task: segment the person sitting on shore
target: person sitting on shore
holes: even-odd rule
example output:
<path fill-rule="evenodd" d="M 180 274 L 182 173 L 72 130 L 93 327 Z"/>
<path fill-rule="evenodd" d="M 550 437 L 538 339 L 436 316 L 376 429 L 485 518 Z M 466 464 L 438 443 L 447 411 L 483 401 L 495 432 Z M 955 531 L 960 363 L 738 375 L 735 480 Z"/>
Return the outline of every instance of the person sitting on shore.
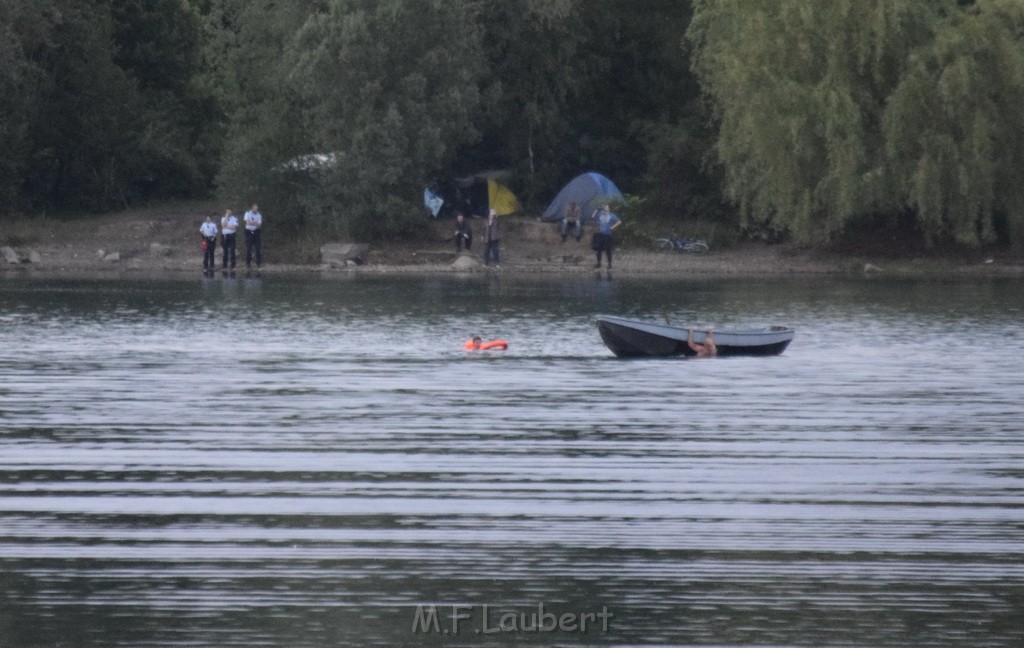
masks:
<path fill-rule="evenodd" d="M 563 214 L 560 226 L 561 241 L 564 243 L 569 235 L 570 229 L 574 229 L 574 237 L 576 241 L 580 241 L 582 236 L 582 211 L 577 202 L 573 201 L 568 204 Z"/>
<path fill-rule="evenodd" d="M 472 242 L 472 229 L 469 222 L 465 218 L 462 212 L 458 212 L 456 218 L 454 238 L 455 247 L 457 252 L 461 252 L 464 243 L 465 249 L 469 252 Z"/>
<path fill-rule="evenodd" d="M 688 334 L 687 343 L 690 349 L 694 351 L 698 358 L 712 358 L 717 356 L 717 349 L 714 337 L 713 329 L 709 327 L 706 331 L 706 335 L 703 343 L 697 343 L 694 341 L 692 328 L 688 328 Z"/>

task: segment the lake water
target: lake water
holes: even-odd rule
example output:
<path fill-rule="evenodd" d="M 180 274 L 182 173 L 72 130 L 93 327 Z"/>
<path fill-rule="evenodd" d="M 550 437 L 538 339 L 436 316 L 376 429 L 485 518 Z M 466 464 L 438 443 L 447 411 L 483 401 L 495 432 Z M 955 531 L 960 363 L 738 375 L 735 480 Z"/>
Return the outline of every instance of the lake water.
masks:
<path fill-rule="evenodd" d="M 405 646 L 491 645 L 630 646 L 1024 646 L 1024 282 L 1018 279 L 945 281 L 808 279 L 687 281 L 425 277 L 318 279 L 274 276 L 158 281 L 5 279 L 0 284 L 0 646 Z M 788 323 L 798 336 L 780 357 L 706 360 L 617 360 L 603 347 L 593 323 L 598 312 L 723 327 Z M 474 334 L 510 341 L 505 353 L 465 353 L 461 343 Z"/>

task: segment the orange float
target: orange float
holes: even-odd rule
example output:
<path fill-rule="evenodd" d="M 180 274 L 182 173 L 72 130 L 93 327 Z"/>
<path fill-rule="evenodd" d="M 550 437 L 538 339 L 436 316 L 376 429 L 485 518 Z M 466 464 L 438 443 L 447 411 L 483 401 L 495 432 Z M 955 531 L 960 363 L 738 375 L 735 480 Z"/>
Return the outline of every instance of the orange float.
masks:
<path fill-rule="evenodd" d="M 492 340 L 484 342 L 478 337 L 474 337 L 474 338 L 466 342 L 464 346 L 465 350 L 507 350 L 508 346 L 507 342 L 503 340 Z"/>

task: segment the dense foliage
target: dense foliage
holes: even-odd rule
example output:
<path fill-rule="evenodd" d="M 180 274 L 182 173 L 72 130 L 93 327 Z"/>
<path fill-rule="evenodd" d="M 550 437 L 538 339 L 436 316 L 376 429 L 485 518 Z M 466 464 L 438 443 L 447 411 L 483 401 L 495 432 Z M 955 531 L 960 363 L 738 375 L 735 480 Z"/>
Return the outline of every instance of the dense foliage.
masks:
<path fill-rule="evenodd" d="M 228 78 L 249 79 L 259 93 L 239 87 L 219 183 L 223 197 L 240 202 L 253 195 L 272 196 L 281 217 L 272 222 L 328 236 L 345 232 L 358 237 L 406 236 L 422 223 L 421 193 L 432 181 L 492 169 L 511 169 L 513 188 L 529 206 L 538 207 L 565 182 L 584 170 L 597 169 L 636 191 L 666 187 L 674 197 L 681 165 L 698 177 L 704 149 L 688 148 L 681 157 L 655 134 L 672 130 L 690 115 L 684 109 L 700 96 L 684 50 L 683 34 L 690 15 L 688 4 L 669 0 L 650 0 L 661 20 L 641 17 L 627 0 L 606 0 L 599 10 L 581 0 L 511 0 L 497 4 L 467 0 L 332 0 L 295 9 L 268 2 L 219 2 L 237 43 L 262 42 L 267 52 L 243 55 L 237 45 L 225 54 Z M 659 151 L 659 166 L 648 168 L 648 150 Z M 706 137 L 705 123 L 693 125 Z"/>
<path fill-rule="evenodd" d="M 508 169 L 513 188 L 531 211 L 541 208 L 565 181 L 585 170 L 604 171 L 651 213 L 667 218 L 701 218 L 729 226 L 775 226 L 802 242 L 828 241 L 846 230 L 896 220 L 913 222 L 923 240 L 980 244 L 1003 239 L 1024 243 L 1024 43 L 1024 4 L 1017 0 L 596 0 L 315 0 L 288 4 L 273 0 L 0 0 L 0 217 L 17 213 L 99 211 L 165 197 L 216 195 L 235 208 L 259 200 L 272 228 L 315 239 L 344 235 L 379 238 L 409 235 L 424 221 L 419 194 L 431 181 L 492 169 Z"/>
<path fill-rule="evenodd" d="M 196 82 L 201 72 L 202 21 L 196 10 L 180 0 L 155 0 L 142 4 L 129 0 L 0 0 L 0 212 L 90 209 L 101 210 L 125 205 L 141 197 L 185 194 L 208 189 L 217 158 L 216 116 L 201 85 Z"/>
<path fill-rule="evenodd" d="M 695 67 L 721 121 L 715 150 L 727 173 L 727 193 L 740 205 L 745 222 L 771 219 L 803 241 L 826 240 L 865 214 L 913 214 L 926 240 L 952 239 L 969 244 L 991 241 L 1001 223 L 1018 242 L 1024 232 L 1024 204 L 1021 199 L 1024 130 L 1024 4 L 1014 0 L 835 0 L 822 4 L 799 0 L 698 0 L 690 34 L 696 46 Z"/>
<path fill-rule="evenodd" d="M 371 238 L 402 235 L 408 228 L 409 214 L 422 215 L 420 196 L 428 175 L 440 173 L 459 147 L 478 138 L 473 123 L 480 103 L 479 78 L 482 71 L 481 34 L 469 2 L 450 0 L 349 0 L 311 18 L 298 34 L 293 47 L 291 80 L 306 129 L 316 150 L 330 152 L 330 163 L 318 174 L 322 190 L 307 206 L 311 216 L 322 222 L 346 226 L 354 236 Z"/>

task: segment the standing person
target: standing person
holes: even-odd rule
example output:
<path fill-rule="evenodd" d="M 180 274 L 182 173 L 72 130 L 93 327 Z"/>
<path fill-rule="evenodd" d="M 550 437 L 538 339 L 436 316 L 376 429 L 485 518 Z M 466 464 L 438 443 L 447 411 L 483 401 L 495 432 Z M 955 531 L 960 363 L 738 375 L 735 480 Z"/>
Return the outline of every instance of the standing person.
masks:
<path fill-rule="evenodd" d="M 500 267 L 500 249 L 501 229 L 496 210 L 491 209 L 489 213 L 485 231 L 485 249 L 484 256 L 485 266 L 490 266 L 492 259 L 496 268 Z"/>
<path fill-rule="evenodd" d="M 466 251 L 470 250 L 472 242 L 472 229 L 469 222 L 465 218 L 462 212 L 457 212 L 454 235 L 454 240 L 456 251 L 461 252 L 464 243 Z"/>
<path fill-rule="evenodd" d="M 582 211 L 577 202 L 573 201 L 568 204 L 563 214 L 560 227 L 561 239 L 563 243 L 566 241 L 570 227 L 574 227 L 575 231 L 574 237 L 576 241 L 580 241 L 582 234 Z"/>
<path fill-rule="evenodd" d="M 261 242 L 262 216 L 259 211 L 258 204 L 253 203 L 251 209 L 244 214 L 246 241 L 246 267 L 251 268 L 253 254 L 255 251 L 256 265 L 258 270 L 261 266 Z"/>
<path fill-rule="evenodd" d="M 612 269 L 612 252 L 614 244 L 612 236 L 612 231 L 622 223 L 618 216 L 611 212 L 609 204 L 605 204 L 600 210 L 595 210 L 593 214 L 598 230 L 593 237 L 592 248 L 597 254 L 595 268 L 601 268 L 602 251 L 606 253 L 608 270 Z"/>
<path fill-rule="evenodd" d="M 202 237 L 201 248 L 203 252 L 203 264 L 204 274 L 206 271 L 213 272 L 215 264 L 216 239 L 218 232 L 218 227 L 213 221 L 211 215 L 207 215 L 199 230 Z"/>
<path fill-rule="evenodd" d="M 227 269 L 230 262 L 230 269 L 234 270 L 236 263 L 236 233 L 238 226 L 238 220 L 231 209 L 227 209 L 221 220 L 221 227 L 223 254 L 222 268 Z"/>

